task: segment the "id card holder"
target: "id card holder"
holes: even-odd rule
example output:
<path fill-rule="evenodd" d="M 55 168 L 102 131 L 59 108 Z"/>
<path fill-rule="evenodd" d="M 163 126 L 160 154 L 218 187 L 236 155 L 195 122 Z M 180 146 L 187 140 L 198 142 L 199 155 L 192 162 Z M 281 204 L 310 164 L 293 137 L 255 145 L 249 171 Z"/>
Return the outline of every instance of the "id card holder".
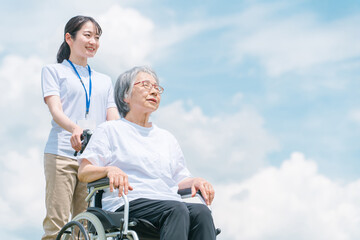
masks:
<path fill-rule="evenodd" d="M 94 131 L 96 127 L 96 122 L 94 120 L 86 119 L 80 119 L 82 120 L 77 120 L 77 123 L 83 130 L 88 129 L 92 131 Z"/>

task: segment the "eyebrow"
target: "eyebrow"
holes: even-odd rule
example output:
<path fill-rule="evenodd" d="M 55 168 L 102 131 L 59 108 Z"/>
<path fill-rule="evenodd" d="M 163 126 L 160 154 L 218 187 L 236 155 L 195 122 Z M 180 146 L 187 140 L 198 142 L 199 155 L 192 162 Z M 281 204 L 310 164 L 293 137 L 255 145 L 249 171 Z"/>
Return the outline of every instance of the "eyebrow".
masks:
<path fill-rule="evenodd" d="M 150 81 L 148 82 L 152 83 L 151 80 L 146 79 L 142 81 Z M 158 84 L 155 79 L 155 84 L 157 85 Z"/>
<path fill-rule="evenodd" d="M 86 30 L 82 33 L 88 33 L 92 34 L 95 33 L 91 30 Z M 99 35 L 99 36 L 101 35 L 97 32 L 96 31 L 95 35 Z"/>

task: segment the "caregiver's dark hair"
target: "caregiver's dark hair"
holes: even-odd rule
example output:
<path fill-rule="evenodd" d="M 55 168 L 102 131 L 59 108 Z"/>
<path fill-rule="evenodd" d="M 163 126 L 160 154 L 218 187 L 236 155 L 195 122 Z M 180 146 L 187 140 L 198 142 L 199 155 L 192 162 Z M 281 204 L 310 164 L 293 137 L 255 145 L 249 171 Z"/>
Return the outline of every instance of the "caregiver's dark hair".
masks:
<path fill-rule="evenodd" d="M 82 27 L 86 22 L 90 21 L 95 25 L 97 32 L 98 35 L 101 35 L 102 31 L 101 27 L 100 26 L 92 17 L 79 15 L 79 16 L 72 17 L 67 23 L 64 30 L 64 41 L 61 45 L 58 51 L 57 56 L 57 62 L 59 63 L 63 62 L 64 59 L 69 59 L 70 55 L 70 48 L 68 44 L 66 43 L 65 38 L 66 33 L 68 33 L 71 35 L 72 39 L 75 39 L 77 33 Z"/>

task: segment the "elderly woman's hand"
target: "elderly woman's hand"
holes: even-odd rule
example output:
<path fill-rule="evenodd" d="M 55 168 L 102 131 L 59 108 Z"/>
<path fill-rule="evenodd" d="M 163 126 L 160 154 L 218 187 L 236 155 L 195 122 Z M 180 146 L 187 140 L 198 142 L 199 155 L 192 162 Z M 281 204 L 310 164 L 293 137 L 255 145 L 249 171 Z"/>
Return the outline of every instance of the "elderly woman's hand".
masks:
<path fill-rule="evenodd" d="M 202 178 L 194 178 L 192 184 L 191 188 L 192 192 L 192 197 L 194 197 L 195 196 L 197 191 L 200 190 L 201 193 L 207 205 L 211 205 L 215 195 L 215 192 L 212 186 L 209 182 Z"/>
<path fill-rule="evenodd" d="M 121 198 L 123 191 L 126 196 L 128 194 L 128 190 L 133 190 L 133 188 L 129 185 L 128 178 L 127 174 L 123 172 L 120 168 L 113 166 L 108 166 L 106 167 L 107 173 L 107 177 L 109 178 L 110 192 L 114 192 L 112 191 L 117 188 L 119 189 L 119 198 L 120 196 Z"/>

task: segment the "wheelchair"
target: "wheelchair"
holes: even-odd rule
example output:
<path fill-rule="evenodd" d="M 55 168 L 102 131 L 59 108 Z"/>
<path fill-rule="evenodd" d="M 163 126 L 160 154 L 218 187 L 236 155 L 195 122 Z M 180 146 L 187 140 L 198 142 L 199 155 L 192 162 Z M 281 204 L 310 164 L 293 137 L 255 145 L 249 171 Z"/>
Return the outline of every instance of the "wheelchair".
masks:
<path fill-rule="evenodd" d="M 103 189 L 109 188 L 109 178 L 104 178 L 87 184 L 89 193 L 86 199 L 88 203 L 88 207 L 86 212 L 81 213 L 76 216 L 61 229 L 56 239 L 59 240 L 75 239 L 94 240 L 105 240 L 109 239 L 118 240 L 124 239 L 135 240 L 159 240 L 160 238 L 159 230 L 150 222 L 144 219 L 129 219 L 129 202 L 125 194 L 121 195 L 124 201 L 124 212 L 112 212 L 106 211 L 101 208 L 101 202 Z M 177 191 L 183 199 L 191 198 L 191 188 Z M 196 195 L 201 202 L 205 204 L 200 192 L 199 190 Z M 219 228 L 215 230 L 217 235 L 222 231 Z"/>

